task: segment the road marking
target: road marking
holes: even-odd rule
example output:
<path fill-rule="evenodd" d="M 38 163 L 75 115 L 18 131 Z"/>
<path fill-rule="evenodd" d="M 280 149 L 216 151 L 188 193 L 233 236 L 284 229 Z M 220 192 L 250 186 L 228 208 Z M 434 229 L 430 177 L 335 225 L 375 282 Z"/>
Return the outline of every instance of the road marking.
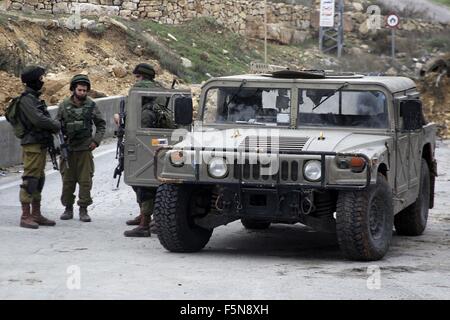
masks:
<path fill-rule="evenodd" d="M 0 186 L 0 191 L 3 190 L 9 189 L 10 188 L 15 187 L 21 184 L 23 180 L 19 179 L 12 182 Z M 104 151 L 103 151 L 97 154 L 94 154 L 94 159 L 97 158 L 98 158 L 111 153 L 116 152 L 116 148 L 115 148 Z M 45 171 L 45 175 L 48 176 L 56 173 L 58 172 L 60 172 L 53 169 L 52 169 Z"/>

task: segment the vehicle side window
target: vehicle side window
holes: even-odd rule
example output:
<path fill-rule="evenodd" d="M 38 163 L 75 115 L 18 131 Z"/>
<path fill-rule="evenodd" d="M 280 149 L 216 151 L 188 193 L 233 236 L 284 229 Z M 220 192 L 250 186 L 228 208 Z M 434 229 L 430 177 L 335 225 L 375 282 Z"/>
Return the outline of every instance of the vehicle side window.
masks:
<path fill-rule="evenodd" d="M 160 117 L 162 116 L 162 112 L 169 114 L 171 112 L 165 112 L 166 108 L 165 105 L 168 98 L 159 96 L 157 97 L 147 96 L 143 96 L 141 100 L 141 105 L 140 109 L 141 115 L 140 119 L 141 119 L 140 127 L 143 129 L 156 128 Z"/>

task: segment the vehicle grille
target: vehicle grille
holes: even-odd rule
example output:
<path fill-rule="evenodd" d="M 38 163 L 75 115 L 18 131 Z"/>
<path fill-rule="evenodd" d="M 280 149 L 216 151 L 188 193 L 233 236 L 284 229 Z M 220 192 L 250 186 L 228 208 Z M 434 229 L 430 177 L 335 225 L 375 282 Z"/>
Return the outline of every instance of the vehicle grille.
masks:
<path fill-rule="evenodd" d="M 252 181 L 250 180 L 275 181 L 290 181 L 294 182 L 299 181 L 300 173 L 301 168 L 300 161 L 294 160 L 289 161 L 285 160 L 282 160 L 278 168 L 279 170 L 275 173 L 271 175 L 267 175 L 262 168 L 264 165 L 257 163 L 251 163 L 247 158 L 244 164 L 238 164 L 237 160 L 235 160 L 233 168 L 233 177 L 238 180 L 240 174 L 243 180 Z"/>
<path fill-rule="evenodd" d="M 238 180 L 240 175 L 243 181 L 264 181 L 269 182 L 278 181 L 286 181 L 297 182 L 301 176 L 302 162 L 297 160 L 281 160 L 278 168 L 279 170 L 273 175 L 262 174 L 264 165 L 259 163 L 250 163 L 250 159 L 245 159 L 244 163 L 238 163 L 236 159 L 234 163 L 233 169 L 233 177 Z M 240 148 L 244 148 L 250 151 L 253 151 L 277 153 L 285 151 L 302 151 L 309 138 L 307 137 L 296 138 L 290 137 L 280 137 L 272 140 L 271 137 L 265 137 L 262 139 L 256 136 L 249 136 L 241 143 Z"/>
<path fill-rule="evenodd" d="M 273 150 L 274 152 L 285 151 L 302 151 L 305 145 L 308 141 L 309 137 L 279 137 L 269 137 L 251 136 L 247 136 L 244 141 L 240 144 L 239 148 L 255 149 L 264 150 L 264 152 Z"/>

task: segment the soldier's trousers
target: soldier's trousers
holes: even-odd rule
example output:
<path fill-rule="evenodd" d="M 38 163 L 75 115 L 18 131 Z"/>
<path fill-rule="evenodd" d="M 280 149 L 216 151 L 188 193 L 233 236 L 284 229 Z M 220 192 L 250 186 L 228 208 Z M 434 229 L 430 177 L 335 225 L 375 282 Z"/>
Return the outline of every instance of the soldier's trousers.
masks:
<path fill-rule="evenodd" d="M 43 189 L 45 181 L 45 173 L 46 155 L 47 149 L 42 147 L 40 144 L 32 144 L 28 145 L 24 145 L 22 157 L 24 166 L 24 171 L 22 177 L 23 182 L 20 187 L 20 195 L 19 195 L 21 203 L 28 204 L 34 201 L 41 201 L 41 193 Z"/>
<path fill-rule="evenodd" d="M 133 185 L 133 190 L 135 191 L 137 199 L 137 201 L 141 210 L 141 213 L 146 216 L 149 220 L 150 221 L 151 220 L 151 216 L 153 212 L 155 196 L 156 194 L 156 189 L 154 188 L 142 187 L 134 187 Z"/>
<path fill-rule="evenodd" d="M 86 207 L 92 204 L 91 190 L 92 188 L 92 180 L 95 170 L 92 152 L 90 151 L 75 151 L 69 152 L 68 159 L 68 168 L 64 160 L 59 161 L 63 184 L 61 199 L 63 206 L 73 206 L 76 197 L 74 193 L 77 183 L 79 187 L 78 200 L 77 204 L 81 207 Z"/>

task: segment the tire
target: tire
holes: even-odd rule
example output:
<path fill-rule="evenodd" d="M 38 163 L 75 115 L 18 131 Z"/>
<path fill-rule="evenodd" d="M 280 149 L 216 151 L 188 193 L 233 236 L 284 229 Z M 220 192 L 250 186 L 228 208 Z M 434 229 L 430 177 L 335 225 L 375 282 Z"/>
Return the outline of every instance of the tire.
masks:
<path fill-rule="evenodd" d="M 336 229 L 339 246 L 343 254 L 347 259 L 361 261 L 375 261 L 383 258 L 388 251 L 393 231 L 393 212 L 392 191 L 384 176 L 380 173 L 378 173 L 376 185 L 370 186 L 367 190 L 351 192 L 340 192 L 338 196 L 336 216 Z"/>
<path fill-rule="evenodd" d="M 242 218 L 241 221 L 242 225 L 247 229 L 252 230 L 264 230 L 269 228 L 271 224 L 270 222 L 254 220 L 255 219 Z"/>
<path fill-rule="evenodd" d="M 395 216 L 394 221 L 395 228 L 398 235 L 413 236 L 417 236 L 423 234 L 427 224 L 428 216 L 430 205 L 430 191 L 431 193 L 430 173 L 428 165 L 425 159 L 422 159 L 421 164 L 421 168 L 420 185 L 418 197 L 414 203 L 403 210 Z"/>
<path fill-rule="evenodd" d="M 205 229 L 195 225 L 193 216 L 198 213 L 193 205 L 193 189 L 186 186 L 163 184 L 157 190 L 153 215 L 158 231 L 158 238 L 163 247 L 169 251 L 174 252 L 197 252 L 204 248 L 208 242 L 212 234 L 213 230 Z"/>

